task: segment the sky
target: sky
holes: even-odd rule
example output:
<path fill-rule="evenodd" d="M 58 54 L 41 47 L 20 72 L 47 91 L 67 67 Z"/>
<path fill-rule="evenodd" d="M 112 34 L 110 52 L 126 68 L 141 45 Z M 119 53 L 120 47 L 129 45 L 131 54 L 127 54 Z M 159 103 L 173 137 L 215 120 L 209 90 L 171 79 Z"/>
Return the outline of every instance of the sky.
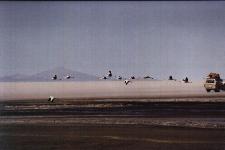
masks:
<path fill-rule="evenodd" d="M 183 78 L 187 76 L 191 79 L 196 80 L 204 78 L 210 72 L 219 72 L 225 79 L 225 2 L 221 1 L 191 1 L 174 2 L 148 1 L 137 2 L 131 1 L 97 2 L 80 2 L 76 1 L 58 2 L 34 2 L 0 2 L 0 76 L 10 75 L 19 73 L 28 75 L 62 66 L 69 69 L 99 76 L 106 74 L 109 69 L 116 75 L 129 76 L 133 75 L 138 76 L 150 75 L 160 79 L 167 79 L 170 74 L 175 78 Z"/>

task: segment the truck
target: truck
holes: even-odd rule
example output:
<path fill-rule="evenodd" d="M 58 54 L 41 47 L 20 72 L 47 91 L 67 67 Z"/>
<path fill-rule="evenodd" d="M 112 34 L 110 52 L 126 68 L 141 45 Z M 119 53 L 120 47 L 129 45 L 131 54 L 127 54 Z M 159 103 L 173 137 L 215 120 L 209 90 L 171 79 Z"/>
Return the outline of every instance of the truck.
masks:
<path fill-rule="evenodd" d="M 219 74 L 217 73 L 210 73 L 207 77 L 205 82 L 204 85 L 205 88 L 207 92 L 211 92 L 209 91 L 214 90 L 216 92 L 220 92 L 220 91 L 223 87 L 223 80 L 221 79 Z"/>

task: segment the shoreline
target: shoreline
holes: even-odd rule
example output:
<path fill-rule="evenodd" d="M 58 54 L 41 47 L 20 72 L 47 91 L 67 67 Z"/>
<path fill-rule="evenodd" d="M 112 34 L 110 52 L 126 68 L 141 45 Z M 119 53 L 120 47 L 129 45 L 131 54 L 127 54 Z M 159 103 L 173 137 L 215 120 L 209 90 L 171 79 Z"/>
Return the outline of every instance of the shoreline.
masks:
<path fill-rule="evenodd" d="M 155 126 L 174 127 L 203 128 L 211 128 L 216 129 L 218 128 L 225 129 L 225 125 L 224 102 L 149 102 L 142 102 L 138 101 L 134 102 L 122 101 L 121 102 L 115 101 L 72 101 L 57 101 L 54 103 L 50 103 L 46 101 L 34 100 L 26 100 L 22 101 L 15 101 L 1 102 L 0 105 L 1 109 L 0 118 L 0 126 L 23 125 L 63 126 L 75 126 L 80 124 L 89 125 L 97 125 L 101 126 L 110 125 L 126 125 L 130 126 L 137 125 L 145 125 L 151 127 Z"/>
<path fill-rule="evenodd" d="M 214 119 L 208 118 L 134 118 L 108 118 L 90 117 L 92 118 L 87 117 L 83 117 L 79 118 L 72 116 L 67 117 L 63 116 L 50 116 L 46 117 L 40 116 L 32 116 L 14 117 L 16 116 L 11 117 L 7 116 L 8 117 L 0 117 L 0 127 L 7 126 L 66 126 L 64 127 L 71 126 L 128 126 L 135 126 L 156 127 L 163 127 L 182 128 L 186 128 L 207 129 L 225 129 L 225 123 L 224 125 L 225 119 L 223 118 L 212 118 Z"/>
<path fill-rule="evenodd" d="M 225 103 L 225 97 L 223 96 L 210 96 L 206 97 L 202 96 L 203 97 L 171 97 L 173 98 L 167 97 L 163 97 L 139 98 L 141 97 L 133 98 L 135 97 L 128 98 L 130 97 L 122 98 L 75 98 L 77 99 L 71 98 L 57 98 L 52 104 L 59 103 L 69 103 L 67 102 L 73 103 L 71 102 L 78 103 L 99 103 L 103 102 L 103 103 L 130 102 L 134 102 L 153 103 L 157 102 L 162 103 L 184 103 L 188 102 L 193 103 Z M 32 101 L 41 102 L 48 102 L 48 99 L 46 98 L 41 98 L 39 99 L 14 99 L 4 100 L 0 100 L 0 103 L 11 103 L 16 102 L 14 103 L 21 102 L 28 103 Z M 52 103 L 50 101 L 49 103 L 50 105 Z"/>

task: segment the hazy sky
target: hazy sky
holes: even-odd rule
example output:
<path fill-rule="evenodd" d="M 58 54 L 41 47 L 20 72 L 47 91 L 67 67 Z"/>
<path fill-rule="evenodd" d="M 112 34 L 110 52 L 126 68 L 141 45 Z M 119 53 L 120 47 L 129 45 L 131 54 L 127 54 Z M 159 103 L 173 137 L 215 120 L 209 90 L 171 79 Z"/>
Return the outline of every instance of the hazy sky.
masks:
<path fill-rule="evenodd" d="M 119 75 L 135 75 L 139 76 L 148 74 L 160 78 L 167 78 L 170 74 L 177 78 L 184 78 L 186 75 L 193 79 L 201 79 L 208 73 L 212 71 L 219 72 L 225 79 L 225 2 L 218 1 L 216 2 L 187 2 L 147 2 L 149 1 L 137 2 L 71 2 L 0 2 L 0 76 L 18 73 L 27 74 L 31 74 L 61 66 L 74 70 L 96 75 L 104 74 L 110 69 L 115 73 Z"/>

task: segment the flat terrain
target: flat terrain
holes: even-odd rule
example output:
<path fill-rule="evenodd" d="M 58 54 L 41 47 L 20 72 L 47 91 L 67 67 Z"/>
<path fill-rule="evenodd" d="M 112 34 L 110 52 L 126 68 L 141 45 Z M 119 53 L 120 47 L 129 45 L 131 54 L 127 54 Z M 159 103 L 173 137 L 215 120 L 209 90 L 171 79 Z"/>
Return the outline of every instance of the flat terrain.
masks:
<path fill-rule="evenodd" d="M 84 100 L 98 99 L 126 99 L 130 100 L 135 99 L 144 99 L 148 100 L 153 101 L 160 98 L 165 100 L 167 99 L 174 100 L 174 98 L 191 98 L 202 97 L 206 98 L 211 97 L 225 97 L 225 92 L 221 90 L 221 92 L 213 92 L 207 93 L 203 85 L 203 81 L 201 82 L 185 83 L 178 81 L 162 81 L 142 80 L 144 81 L 137 80 L 133 80 L 126 86 L 123 81 L 101 81 L 79 82 L 0 82 L 0 100 L 19 100 L 42 99 L 46 99 L 50 96 L 53 96 L 59 99 L 80 99 Z"/>
<path fill-rule="evenodd" d="M 225 150 L 225 104 L 221 98 L 216 99 L 210 98 L 206 100 L 197 98 L 199 99 L 186 99 L 187 102 L 161 102 L 151 102 L 145 100 L 137 99 L 132 101 L 121 99 L 117 101 L 108 99 L 106 100 L 57 100 L 53 103 L 43 100 L 22 100 L 0 101 L 0 149 L 8 150 L 41 149 L 66 149 L 70 150 L 75 149 L 138 149 L 156 149 L 160 150 L 169 149 L 173 149 L 178 150 L 182 149 L 203 150 L 207 149 L 214 150 L 216 149 L 221 150 Z"/>
<path fill-rule="evenodd" d="M 124 125 L 104 125 L 98 126 L 94 125 L 90 126 L 85 125 L 61 126 L 26 125 L 20 125 L 16 126 L 10 125 L 12 126 L 0 126 L 0 149 L 7 150 L 41 150 L 45 149 L 47 150 L 52 149 L 59 150 L 63 149 L 72 150 L 76 149 L 89 150 L 115 150 L 113 149 L 126 150 L 131 149 L 138 150 L 143 149 L 147 150 L 151 149 L 164 150 L 170 150 L 168 149 L 179 150 L 181 149 L 186 150 L 224 150 L 225 146 L 225 130 L 215 129 L 197 129 L 165 127 L 154 127 L 135 125 L 130 126 Z"/>
<path fill-rule="evenodd" d="M 225 91 L 207 93 L 204 88 L 203 82 L 184 83 L 177 81 L 141 81 L 133 80 L 127 86 L 121 81 L 71 82 L 5 82 L 0 83 L 0 149 L 6 150 L 23 149 L 66 149 L 70 150 L 77 149 L 130 149 L 156 149 L 160 150 L 167 149 L 184 149 L 201 150 L 212 149 L 225 150 Z M 49 96 L 53 96 L 56 98 L 53 103 L 48 101 Z"/>

